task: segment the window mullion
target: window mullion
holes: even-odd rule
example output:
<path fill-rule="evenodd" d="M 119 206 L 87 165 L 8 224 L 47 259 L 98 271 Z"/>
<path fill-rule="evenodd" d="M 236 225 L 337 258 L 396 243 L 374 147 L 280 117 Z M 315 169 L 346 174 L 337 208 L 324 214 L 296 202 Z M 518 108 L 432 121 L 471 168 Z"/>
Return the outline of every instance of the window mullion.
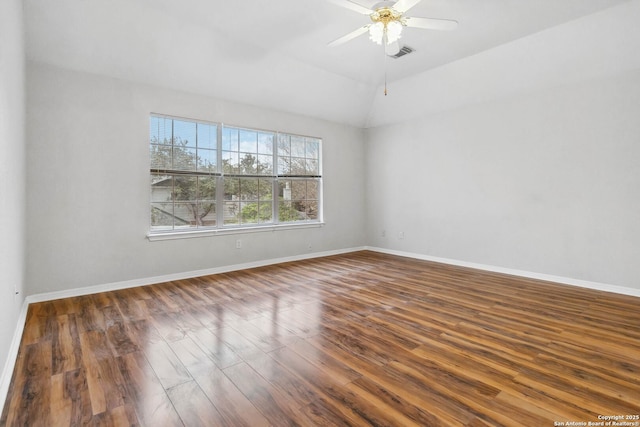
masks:
<path fill-rule="evenodd" d="M 272 177 L 272 190 L 273 208 L 272 212 L 273 218 L 273 223 L 278 225 L 279 221 L 279 204 L 278 181 L 278 149 L 280 133 L 275 131 L 273 150 L 272 149 L 273 157 L 272 162 L 273 166 Z"/>
<path fill-rule="evenodd" d="M 172 181 L 171 192 L 172 218 L 172 229 L 175 230 L 176 228 L 176 202 L 175 198 L 176 193 L 175 184 L 175 177 L 172 173 L 171 183 Z M 174 122 L 175 121 L 171 120 L 171 166 L 172 170 L 175 169 L 174 148 Z"/>
<path fill-rule="evenodd" d="M 223 125 L 221 122 L 217 127 L 217 148 L 216 152 L 218 177 L 216 179 L 216 228 L 221 228 L 224 223 L 224 173 L 222 165 L 222 141 Z"/>

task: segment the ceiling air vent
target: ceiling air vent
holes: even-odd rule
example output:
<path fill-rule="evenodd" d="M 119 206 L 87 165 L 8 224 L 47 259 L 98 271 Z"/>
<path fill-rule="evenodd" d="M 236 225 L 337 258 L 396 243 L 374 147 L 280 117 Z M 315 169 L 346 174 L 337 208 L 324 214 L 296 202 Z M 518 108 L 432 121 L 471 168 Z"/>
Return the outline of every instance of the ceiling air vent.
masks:
<path fill-rule="evenodd" d="M 391 57 L 396 59 L 406 55 L 410 53 L 414 52 L 414 49 L 407 46 L 403 46 L 399 51 L 399 52 L 394 55 L 388 55 Z"/>

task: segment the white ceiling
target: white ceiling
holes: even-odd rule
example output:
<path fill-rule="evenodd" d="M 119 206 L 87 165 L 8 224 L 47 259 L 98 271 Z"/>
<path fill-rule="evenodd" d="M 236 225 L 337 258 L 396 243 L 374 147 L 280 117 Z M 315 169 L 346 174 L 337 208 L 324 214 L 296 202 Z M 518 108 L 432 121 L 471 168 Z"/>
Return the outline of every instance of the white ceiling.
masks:
<path fill-rule="evenodd" d="M 454 19 L 460 23 L 456 31 L 436 31 L 405 28 L 401 42 L 415 49 L 414 53 L 399 59 L 385 58 L 382 47 L 374 44 L 364 35 L 342 46 L 328 48 L 327 43 L 367 23 L 368 17 L 340 7 L 326 0 L 48 0 L 25 0 L 27 55 L 30 60 L 193 92 L 317 117 L 358 126 L 376 125 L 369 121 L 373 103 L 378 99 L 386 68 L 389 86 L 424 72 L 622 3 L 628 0 L 424 0 L 408 12 L 408 16 Z M 377 0 L 353 0 L 367 7 L 372 6 Z"/>

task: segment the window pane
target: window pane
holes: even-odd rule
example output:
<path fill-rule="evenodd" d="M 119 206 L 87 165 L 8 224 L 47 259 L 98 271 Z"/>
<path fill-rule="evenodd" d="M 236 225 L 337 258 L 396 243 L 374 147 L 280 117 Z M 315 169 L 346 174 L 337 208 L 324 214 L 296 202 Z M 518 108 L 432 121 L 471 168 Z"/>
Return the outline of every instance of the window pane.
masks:
<path fill-rule="evenodd" d="M 172 200 L 173 181 L 171 176 L 151 174 L 151 202 L 166 202 Z"/>
<path fill-rule="evenodd" d="M 273 222 L 273 201 L 269 200 L 270 201 L 261 201 L 258 203 L 259 209 L 259 223 L 269 223 Z"/>
<path fill-rule="evenodd" d="M 306 142 L 306 157 L 309 159 L 318 159 L 319 157 L 319 141 L 315 139 L 307 139 Z"/>
<path fill-rule="evenodd" d="M 246 202 L 242 203 L 242 212 L 241 217 L 242 223 L 269 223 L 273 222 L 273 205 L 271 201 L 264 202 Z"/>
<path fill-rule="evenodd" d="M 278 136 L 278 154 L 281 156 L 290 156 L 291 152 L 290 145 L 290 135 L 280 134 Z"/>
<path fill-rule="evenodd" d="M 239 178 L 224 177 L 224 200 L 237 200 L 239 195 L 240 182 Z"/>
<path fill-rule="evenodd" d="M 281 200 L 289 201 L 292 200 L 291 189 L 291 181 L 289 180 L 279 180 L 278 183 L 278 195 Z"/>
<path fill-rule="evenodd" d="M 273 154 L 273 143 L 274 135 L 271 133 L 258 133 L 258 153 L 261 154 L 269 154 L 269 155 Z"/>
<path fill-rule="evenodd" d="M 173 120 L 173 142 L 174 146 L 179 146 L 196 148 L 196 122 L 190 122 L 177 120 Z"/>
<path fill-rule="evenodd" d="M 194 149 L 174 146 L 173 151 L 173 169 L 179 170 L 196 171 L 196 150 Z"/>
<path fill-rule="evenodd" d="M 197 197 L 199 201 L 215 201 L 216 197 L 216 178 L 212 177 L 198 177 L 198 197 Z"/>
<path fill-rule="evenodd" d="M 306 205 L 306 211 L 307 219 L 312 220 L 317 220 L 318 218 L 318 202 L 316 201 L 308 201 Z"/>
<path fill-rule="evenodd" d="M 242 223 L 258 223 L 258 201 L 254 202 L 245 202 L 241 203 L 241 219 Z"/>
<path fill-rule="evenodd" d="M 199 149 L 217 149 L 217 126 L 209 124 L 197 123 L 197 145 Z"/>
<path fill-rule="evenodd" d="M 303 158 L 299 158 L 291 157 L 290 159 L 291 175 L 305 175 L 306 171 L 306 160 Z"/>
<path fill-rule="evenodd" d="M 273 173 L 273 155 L 258 155 L 258 162 L 257 173 L 260 174 L 269 175 Z"/>
<path fill-rule="evenodd" d="M 217 157 L 217 150 L 202 149 L 198 149 L 198 158 L 197 156 L 198 163 L 197 167 L 199 171 L 203 171 L 214 172 L 216 171 Z"/>
<path fill-rule="evenodd" d="M 317 180 L 307 180 L 307 199 L 314 200 L 319 200 L 319 180 L 315 179 Z"/>
<path fill-rule="evenodd" d="M 222 164 L 224 173 L 237 173 L 239 165 L 239 156 L 237 152 L 223 151 L 222 154 Z"/>
<path fill-rule="evenodd" d="M 293 203 L 289 201 L 279 201 L 279 222 L 291 222 L 298 221 L 304 218 L 304 214 L 298 211 L 295 207 Z"/>
<path fill-rule="evenodd" d="M 204 227 L 208 227 L 215 226 L 217 222 L 216 211 L 216 206 L 214 202 L 206 202 L 198 201 L 198 211 L 197 215 L 198 221 L 198 226 Z"/>
<path fill-rule="evenodd" d="M 257 132 L 253 131 L 244 130 L 240 130 L 239 134 L 240 140 L 240 147 L 239 151 L 247 153 L 257 153 Z"/>
<path fill-rule="evenodd" d="M 180 202 L 178 203 L 174 203 L 174 227 L 179 228 L 196 227 L 196 212 L 197 207 L 195 202 L 187 203 Z"/>
<path fill-rule="evenodd" d="M 278 174 L 281 175 L 288 175 L 291 173 L 290 162 L 290 158 L 286 157 L 278 157 Z"/>
<path fill-rule="evenodd" d="M 257 172 L 258 167 L 256 155 L 251 154 L 247 153 L 241 153 L 240 163 L 238 173 L 254 175 L 258 173 Z"/>
<path fill-rule="evenodd" d="M 151 169 L 171 169 L 172 165 L 172 149 L 170 146 L 158 145 L 151 145 L 150 148 Z"/>
<path fill-rule="evenodd" d="M 240 207 L 239 202 L 224 202 L 224 225 L 233 224 L 239 224 Z"/>
<path fill-rule="evenodd" d="M 150 144 L 157 144 L 172 145 L 171 137 L 172 139 L 172 120 L 167 118 L 151 116 L 150 121 Z"/>
<path fill-rule="evenodd" d="M 307 159 L 306 162 L 306 174 L 309 175 L 319 175 L 319 165 L 317 160 L 311 159 Z"/>
<path fill-rule="evenodd" d="M 292 200 L 304 200 L 307 198 L 306 193 L 306 181 L 302 180 L 295 180 L 291 182 L 291 188 Z"/>
<path fill-rule="evenodd" d="M 301 137 L 291 136 L 291 156 L 296 157 L 305 157 L 305 141 L 303 137 Z"/>
<path fill-rule="evenodd" d="M 245 201 L 250 200 L 256 200 L 257 202 L 258 196 L 258 179 L 252 178 L 241 178 L 240 181 L 240 191 L 239 195 L 241 200 Z"/>
<path fill-rule="evenodd" d="M 288 179 L 288 180 L 278 180 L 279 206 L 279 220 L 282 222 L 291 222 L 313 220 L 319 219 L 319 199 L 320 179 Z"/>
<path fill-rule="evenodd" d="M 278 175 L 305 176 L 320 176 L 320 146 L 321 140 L 316 138 L 310 138 L 299 136 L 278 134 Z"/>
<path fill-rule="evenodd" d="M 196 177 L 188 177 L 178 176 L 174 178 L 174 191 L 173 189 L 174 200 L 179 201 L 191 201 L 195 202 L 197 195 L 197 181 Z"/>
<path fill-rule="evenodd" d="M 222 149 L 229 151 L 238 151 L 238 129 L 229 127 L 223 127 L 222 136 Z"/>
<path fill-rule="evenodd" d="M 151 203 L 151 226 L 152 230 L 169 230 L 173 228 L 173 203 Z"/>
<path fill-rule="evenodd" d="M 272 200 L 273 196 L 273 180 L 269 179 L 259 179 L 258 199 L 262 201 L 267 200 Z"/>

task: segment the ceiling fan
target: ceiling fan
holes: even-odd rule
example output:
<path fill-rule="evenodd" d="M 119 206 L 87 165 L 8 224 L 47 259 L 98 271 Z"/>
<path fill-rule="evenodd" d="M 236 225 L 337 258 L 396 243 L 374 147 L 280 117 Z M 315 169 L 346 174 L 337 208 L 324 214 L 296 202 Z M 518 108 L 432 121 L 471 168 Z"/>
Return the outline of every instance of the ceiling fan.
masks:
<path fill-rule="evenodd" d="M 454 20 L 445 19 L 410 17 L 403 15 L 422 0 L 410 0 L 382 1 L 376 4 L 370 9 L 350 0 L 327 0 L 332 3 L 370 17 L 372 22 L 357 29 L 329 43 L 331 47 L 340 45 L 368 32 L 371 40 L 380 45 L 384 44 L 386 54 L 395 55 L 400 49 L 398 41 L 404 26 L 409 27 L 438 30 L 454 30 L 459 23 Z"/>

